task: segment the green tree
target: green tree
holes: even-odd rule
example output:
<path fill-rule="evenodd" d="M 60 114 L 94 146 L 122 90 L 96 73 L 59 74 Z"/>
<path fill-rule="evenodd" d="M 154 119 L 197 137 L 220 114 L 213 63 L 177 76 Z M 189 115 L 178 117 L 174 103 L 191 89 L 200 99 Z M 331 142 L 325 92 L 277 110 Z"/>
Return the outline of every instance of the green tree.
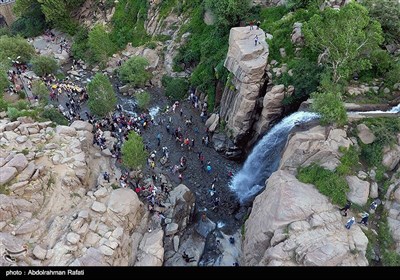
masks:
<path fill-rule="evenodd" d="M 87 28 L 85 27 L 80 26 L 78 30 L 73 39 L 73 43 L 71 47 L 71 52 L 75 59 L 81 59 L 85 61 L 88 60 L 90 51 L 89 52 L 88 41 L 88 34 L 89 32 Z"/>
<path fill-rule="evenodd" d="M 187 80 L 183 78 L 173 78 L 165 75 L 162 79 L 162 84 L 165 88 L 165 92 L 168 97 L 174 100 L 181 100 L 185 97 L 187 93 L 189 88 L 189 84 Z"/>
<path fill-rule="evenodd" d="M 206 0 L 205 3 L 206 7 L 212 10 L 217 19 L 217 23 L 220 25 L 230 27 L 239 25 L 241 18 L 242 20 L 250 8 L 250 0 Z"/>
<path fill-rule="evenodd" d="M 137 168 L 141 168 L 145 163 L 148 156 L 148 154 L 144 146 L 142 137 L 133 131 L 129 133 L 127 142 L 126 140 L 122 147 L 122 155 L 123 165 L 133 169 Z"/>
<path fill-rule="evenodd" d="M 110 82 L 108 78 L 104 75 L 100 73 L 97 73 L 87 87 L 87 91 L 89 96 L 88 104 L 90 111 L 94 114 L 98 116 L 103 117 L 114 109 L 117 103 L 116 95 Z"/>
<path fill-rule="evenodd" d="M 58 68 L 58 64 L 56 60 L 54 58 L 47 56 L 42 56 L 40 55 L 35 57 L 31 60 L 33 71 L 39 76 L 44 76 L 50 74 L 55 74 Z"/>
<path fill-rule="evenodd" d="M 147 109 L 150 103 L 151 97 L 149 93 L 145 91 L 141 92 L 139 92 L 135 94 L 135 96 L 137 103 L 138 107 L 142 110 L 143 110 Z"/>
<path fill-rule="evenodd" d="M 328 93 L 314 93 L 310 96 L 313 98 L 312 109 L 321 115 L 321 119 L 320 120 L 323 125 L 336 123 L 341 126 L 347 122 L 347 114 L 342 101 L 340 93 L 326 92 Z"/>
<path fill-rule="evenodd" d="M 14 37 L 2 36 L 0 39 L 0 61 L 3 61 L 3 63 L 8 63 L 12 60 L 17 60 L 22 63 L 27 63 L 31 58 L 35 52 L 34 47 L 27 42 L 24 38 L 18 36 Z"/>
<path fill-rule="evenodd" d="M 370 16 L 375 19 L 379 21 L 381 25 L 384 32 L 384 36 L 386 41 L 390 43 L 394 41 L 400 42 L 400 2 L 395 0 L 364 0 L 360 3 L 368 8 Z"/>
<path fill-rule="evenodd" d="M 105 29 L 102 25 L 97 25 L 88 33 L 88 47 L 91 51 L 92 61 L 95 63 L 101 63 L 103 67 L 109 56 L 114 53 L 115 47 Z"/>
<path fill-rule="evenodd" d="M 49 90 L 43 81 L 39 80 L 36 80 L 32 82 L 32 93 L 40 98 L 40 101 L 46 104 L 48 103 L 49 91 Z"/>
<path fill-rule="evenodd" d="M 19 34 L 25 37 L 34 37 L 39 35 L 43 33 L 47 26 L 45 16 L 42 11 L 40 3 L 36 0 L 17 0 L 13 7 L 13 11 L 18 18 L 12 25 L 11 29 L 14 34 Z"/>
<path fill-rule="evenodd" d="M 315 14 L 309 21 L 304 24 L 303 30 L 306 42 L 310 47 L 323 54 L 323 60 L 332 71 L 334 83 L 345 80 L 356 71 L 366 70 L 370 68 L 371 64 L 368 57 L 371 52 L 379 48 L 379 44 L 383 42 L 382 30 L 379 23 L 369 17 L 367 9 L 356 3 L 352 2 L 338 10 L 327 8 L 320 14 Z"/>
<path fill-rule="evenodd" d="M 122 81 L 129 84 L 133 86 L 144 86 L 146 82 L 150 79 L 151 75 L 146 69 L 149 64 L 146 58 L 139 56 L 134 56 L 126 61 L 119 69 L 119 75 Z"/>
<path fill-rule="evenodd" d="M 7 73 L 7 69 L 6 66 L 0 63 L 0 98 L 1 98 L 5 89 L 9 86 L 9 82 Z"/>

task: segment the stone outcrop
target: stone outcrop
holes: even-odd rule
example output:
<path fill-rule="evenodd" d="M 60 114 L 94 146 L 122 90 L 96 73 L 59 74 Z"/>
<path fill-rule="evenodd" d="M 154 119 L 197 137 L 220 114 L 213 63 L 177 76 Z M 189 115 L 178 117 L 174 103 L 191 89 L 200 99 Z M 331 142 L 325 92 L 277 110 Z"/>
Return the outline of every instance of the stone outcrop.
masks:
<path fill-rule="evenodd" d="M 225 89 L 221 101 L 220 117 L 226 122 L 227 129 L 231 131 L 231 136 L 235 144 L 244 144 L 248 137 L 251 129 L 255 120 L 256 108 L 257 101 L 260 96 L 260 90 L 265 81 L 265 70 L 269 53 L 268 46 L 265 40 L 265 34 L 263 30 L 259 29 L 250 30 L 249 27 L 236 27 L 231 29 L 229 39 L 229 47 L 227 56 L 224 65 L 231 74 L 230 83 Z M 258 36 L 258 42 L 255 46 L 255 36 Z"/>
<path fill-rule="evenodd" d="M 368 264 L 365 254 L 368 240 L 357 223 L 349 230 L 344 228 L 345 220 L 333 205 L 311 185 L 299 182 L 294 176 L 287 172 L 281 170 L 274 173 L 268 180 L 265 191 L 255 198 L 251 214 L 245 224 L 245 238 L 243 244 L 243 252 L 244 264 L 249 266 L 260 265 L 281 266 L 294 265 L 319 266 L 360 265 L 364 266 Z"/>
<path fill-rule="evenodd" d="M 320 126 L 317 126 L 309 130 L 302 132 L 298 132 L 292 135 L 287 142 L 285 150 L 282 156 L 279 169 L 284 169 L 294 173 L 299 166 L 307 166 L 315 162 L 326 169 L 333 170 L 339 165 L 341 154 L 339 151 L 339 147 L 349 148 L 353 144 L 347 136 L 346 131 L 339 129 L 331 129 Z"/>
<path fill-rule="evenodd" d="M 93 266 L 150 265 L 163 265 L 163 231 L 158 220 L 159 232 L 155 231 L 151 234 L 146 233 L 148 226 L 148 213 L 135 192 L 130 189 L 115 189 L 103 179 L 102 173 L 106 171 L 116 178 L 119 170 L 112 167 L 111 159 L 99 156 L 99 149 L 92 145 L 92 124 L 80 121 L 75 122 L 70 126 L 57 126 L 53 128 L 51 122 L 39 123 L 29 119 L 20 118 L 17 123 L 6 119 L 0 120 L 0 138 L 4 142 L 0 153 L 0 166 L 2 188 L 6 194 L 0 194 L 0 253 L 12 251 L 12 259 L 1 259 L 1 265 L 74 266 L 89 265 Z M 112 145 L 112 139 L 105 131 L 107 145 Z M 177 219 L 176 221 L 183 225 L 184 220 Z M 182 196 L 190 197 L 189 193 Z M 27 242 L 32 246 L 26 247 Z"/>
<path fill-rule="evenodd" d="M 400 161 L 400 134 L 398 134 L 397 137 L 397 144 L 392 145 L 392 147 L 388 146 L 384 147 L 382 164 L 390 171 L 394 170 L 399 163 Z"/>
<path fill-rule="evenodd" d="M 369 144 L 373 143 L 376 138 L 376 137 L 368 127 L 364 124 L 360 124 L 358 125 L 357 126 L 358 134 L 357 134 L 363 144 Z"/>
<path fill-rule="evenodd" d="M 347 176 L 346 179 L 350 189 L 350 191 L 347 195 L 347 198 L 352 202 L 357 204 L 361 206 L 364 206 L 367 202 L 369 195 L 370 183 L 367 181 L 360 180 L 357 176 Z"/>
<path fill-rule="evenodd" d="M 391 234 L 393 238 L 395 245 L 397 253 L 400 251 L 400 176 L 399 178 L 400 172 L 400 167 L 398 167 L 393 175 L 389 186 L 386 194 L 385 195 L 385 200 L 384 208 L 388 211 L 388 215 L 387 219 Z"/>

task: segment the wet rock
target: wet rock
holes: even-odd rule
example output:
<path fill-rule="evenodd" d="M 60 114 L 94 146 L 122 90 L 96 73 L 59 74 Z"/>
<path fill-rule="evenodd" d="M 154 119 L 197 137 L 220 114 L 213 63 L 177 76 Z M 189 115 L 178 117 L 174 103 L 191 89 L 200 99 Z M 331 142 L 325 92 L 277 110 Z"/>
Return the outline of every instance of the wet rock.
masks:
<path fill-rule="evenodd" d="M 206 238 L 209 233 L 215 229 L 216 225 L 214 222 L 213 222 L 208 218 L 204 219 L 206 220 L 200 219 L 195 228 L 197 233 L 198 233 L 205 238 Z"/>
<path fill-rule="evenodd" d="M 173 243 L 174 251 L 177 252 L 179 248 L 179 236 L 175 235 L 173 238 Z"/>
<path fill-rule="evenodd" d="M 165 229 L 166 236 L 174 235 L 174 234 L 178 232 L 178 226 L 179 228 L 178 224 L 174 223 L 170 223 L 169 225 L 168 223 Z"/>

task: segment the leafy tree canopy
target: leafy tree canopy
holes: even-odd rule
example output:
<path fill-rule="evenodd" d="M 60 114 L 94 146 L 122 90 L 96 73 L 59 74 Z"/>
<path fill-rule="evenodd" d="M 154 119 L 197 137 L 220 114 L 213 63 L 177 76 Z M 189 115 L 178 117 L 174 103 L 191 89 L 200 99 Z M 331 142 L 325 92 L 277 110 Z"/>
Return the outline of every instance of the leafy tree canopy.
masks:
<path fill-rule="evenodd" d="M 115 93 L 111 84 L 108 78 L 101 73 L 97 73 L 94 77 L 92 81 L 88 84 L 87 89 L 89 97 L 88 104 L 90 111 L 94 114 L 98 116 L 103 117 L 114 109 L 117 103 L 117 99 Z"/>
<path fill-rule="evenodd" d="M 122 81 L 130 84 L 133 86 L 144 86 L 146 82 L 150 79 L 151 75 L 147 72 L 145 68 L 149 65 L 149 63 L 146 58 L 140 56 L 136 56 L 129 59 L 123 64 L 119 70 L 119 74 Z"/>
<path fill-rule="evenodd" d="M 246 14 L 250 8 L 250 0 L 205 0 L 205 4 L 207 8 L 211 9 L 217 19 L 217 24 L 223 26 L 230 27 L 239 25 L 240 21 Z"/>
<path fill-rule="evenodd" d="M 115 47 L 110 39 L 109 35 L 105 29 L 102 25 L 97 25 L 88 33 L 88 47 L 91 52 L 93 62 L 99 62 L 104 64 L 109 56 L 114 53 Z"/>
<path fill-rule="evenodd" d="M 341 126 L 347 122 L 347 114 L 341 99 L 341 94 L 330 92 L 325 93 L 314 93 L 310 96 L 313 98 L 312 109 L 321 115 L 321 119 L 320 120 L 323 125 L 336 123 Z"/>
<path fill-rule="evenodd" d="M 145 164 L 148 154 L 144 146 L 142 137 L 133 131 L 128 134 L 128 140 L 124 142 L 121 150 L 122 152 L 123 165 L 130 168 L 139 168 Z"/>
<path fill-rule="evenodd" d="M 53 58 L 48 56 L 42 56 L 41 55 L 34 57 L 31 61 L 33 70 L 38 76 L 42 76 L 50 74 L 54 74 L 57 70 L 58 69 L 58 65 L 57 61 Z"/>
<path fill-rule="evenodd" d="M 346 79 L 355 72 L 370 68 L 371 64 L 368 55 L 374 50 L 379 49 L 379 45 L 383 42 L 382 30 L 379 23 L 369 17 L 367 9 L 359 4 L 351 2 L 338 10 L 330 8 L 325 9 L 321 14 L 316 14 L 305 24 L 303 29 L 305 38 L 308 45 L 322 54 L 322 61 L 331 69 L 333 77 L 333 82 L 337 83 Z"/>
<path fill-rule="evenodd" d="M 0 98 L 2 95 L 4 90 L 9 86 L 9 82 L 7 74 L 7 70 L 6 66 L 0 63 Z"/>
<path fill-rule="evenodd" d="M 27 63 L 35 52 L 33 47 L 23 38 L 18 36 L 14 37 L 2 36 L 0 39 L 0 60 L 4 63 L 8 63 L 12 60 L 17 60 L 22 63 Z"/>

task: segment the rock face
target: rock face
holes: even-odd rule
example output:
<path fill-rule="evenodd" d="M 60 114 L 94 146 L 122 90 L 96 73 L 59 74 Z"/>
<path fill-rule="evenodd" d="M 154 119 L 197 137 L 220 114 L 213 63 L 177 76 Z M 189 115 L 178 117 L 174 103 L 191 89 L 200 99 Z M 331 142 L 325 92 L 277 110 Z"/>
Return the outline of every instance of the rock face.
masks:
<path fill-rule="evenodd" d="M 0 134 L 4 145 L 0 151 L 0 183 L 7 194 L 0 194 L 0 253 L 10 250 L 17 253 L 10 254 L 16 261 L 1 258 L 0 265 L 73 266 L 89 265 L 96 266 L 113 265 L 117 266 L 138 265 L 163 265 L 163 231 L 160 226 L 160 232 L 155 231 L 150 235 L 144 234 L 148 227 L 148 214 L 134 191 L 130 189 L 113 189 L 110 183 L 104 182 L 102 174 L 105 170 L 111 175 L 121 171 L 114 168 L 109 158 L 99 156 L 99 149 L 92 145 L 92 124 L 78 121 L 69 126 L 61 126 L 51 127 L 51 122 L 41 123 L 25 120 L 11 123 L 8 119 L 1 119 L 0 126 L 3 130 Z M 107 136 L 106 145 L 112 145 L 111 137 Z M 4 127 L 13 129 L 13 131 L 4 130 Z M 177 220 L 182 226 L 183 220 Z M 182 193 L 183 198 L 189 196 Z M 6 132 L 8 138 L 3 137 Z M 25 247 L 28 242 L 31 246 Z"/>
<path fill-rule="evenodd" d="M 366 181 L 361 180 L 356 176 L 348 176 L 347 175 L 346 180 L 350 188 L 350 192 L 347 194 L 347 198 L 354 203 L 358 204 L 358 205 L 362 206 L 366 204 L 369 196 L 369 191 L 370 183 Z"/>
<path fill-rule="evenodd" d="M 340 159 L 339 147 L 344 147 L 349 148 L 352 143 L 347 137 L 346 131 L 339 129 L 329 129 L 321 126 L 317 126 L 309 130 L 302 132 L 295 133 L 288 141 L 283 155 L 281 160 L 279 169 L 285 169 L 295 174 L 297 167 L 302 166 L 307 166 L 315 162 L 316 162 L 323 167 L 330 170 L 334 170 L 340 162 L 339 157 Z"/>
<path fill-rule="evenodd" d="M 387 219 L 391 234 L 395 242 L 396 250 L 398 253 L 400 249 L 400 178 L 396 177 L 400 172 L 400 166 L 396 171 L 391 180 L 391 184 L 389 185 L 388 190 L 385 196 L 386 200 L 385 203 L 385 207 L 388 212 L 388 216 Z"/>
<path fill-rule="evenodd" d="M 395 167 L 399 164 L 400 160 L 400 134 L 398 134 L 397 137 L 397 144 L 396 144 L 391 147 L 387 146 L 388 147 L 384 147 L 384 153 L 382 163 L 386 168 L 391 171 L 395 169 Z"/>
<path fill-rule="evenodd" d="M 265 191 L 255 198 L 251 214 L 245 224 L 245 238 L 243 244 L 243 252 L 244 264 L 249 266 L 260 265 L 282 266 L 289 265 L 333 266 L 342 265 L 368 265 L 365 255 L 368 240 L 356 223 L 350 230 L 344 228 L 345 220 L 333 205 L 311 185 L 299 182 L 294 176 L 287 172 L 281 170 L 274 173 L 269 179 Z"/>
<path fill-rule="evenodd" d="M 260 96 L 260 90 L 265 81 L 265 70 L 269 52 L 267 43 L 265 41 L 265 34 L 263 30 L 250 30 L 249 27 L 236 27 L 231 29 L 229 39 L 229 50 L 224 65 L 231 74 L 230 85 L 226 87 L 222 96 L 220 114 L 221 119 L 225 120 L 227 128 L 232 131 L 232 137 L 235 144 L 243 142 L 249 133 L 254 122 L 255 110 L 257 101 Z M 258 36 L 258 42 L 255 46 L 255 36 Z"/>

